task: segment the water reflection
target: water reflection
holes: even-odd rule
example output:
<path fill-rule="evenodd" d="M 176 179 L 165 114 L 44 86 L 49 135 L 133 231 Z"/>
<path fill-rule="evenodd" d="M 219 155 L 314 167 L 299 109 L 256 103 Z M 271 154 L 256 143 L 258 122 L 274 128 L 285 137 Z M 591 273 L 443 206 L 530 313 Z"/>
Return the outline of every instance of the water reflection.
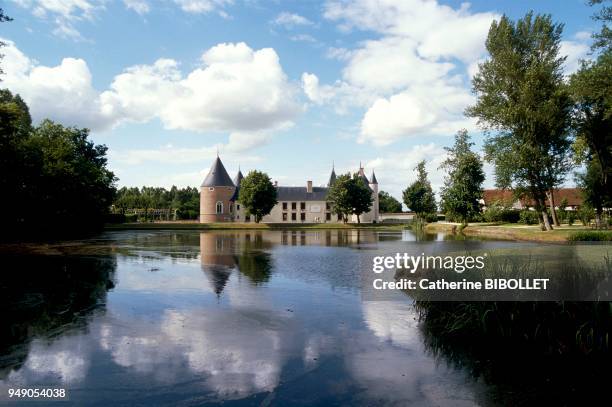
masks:
<path fill-rule="evenodd" d="M 62 342 L 61 336 L 85 331 L 90 320 L 96 315 L 103 311 L 107 291 L 114 287 L 114 276 L 117 265 L 114 258 L 102 257 L 35 256 L 4 256 L 3 261 L 3 271 L 0 275 L 0 316 L 2 323 L 0 338 L 0 378 L 5 379 L 11 372 L 19 370 L 28 359 L 28 369 L 45 373 L 55 373 L 67 381 L 82 375 L 85 362 L 75 355 L 70 347 L 63 348 L 54 355 L 40 355 L 35 350 L 44 343 Z"/>
<path fill-rule="evenodd" d="M 451 242 L 413 239 L 407 234 L 364 231 L 321 231 L 138 232 L 108 233 L 95 244 L 112 246 L 112 253 L 105 257 L 35 257 L 8 262 L 14 270 L 31 270 L 30 274 L 4 273 L 15 277 L 2 282 L 3 320 L 0 392 L 16 385 L 64 384 L 69 389 L 71 401 L 77 405 L 154 405 L 228 403 L 287 405 L 299 402 L 314 404 L 469 405 L 490 403 L 484 382 L 470 379 L 470 372 L 440 362 L 441 354 L 432 352 L 422 332 L 411 299 L 402 293 L 382 301 L 367 301 L 362 297 L 359 259 L 377 250 L 427 252 Z"/>

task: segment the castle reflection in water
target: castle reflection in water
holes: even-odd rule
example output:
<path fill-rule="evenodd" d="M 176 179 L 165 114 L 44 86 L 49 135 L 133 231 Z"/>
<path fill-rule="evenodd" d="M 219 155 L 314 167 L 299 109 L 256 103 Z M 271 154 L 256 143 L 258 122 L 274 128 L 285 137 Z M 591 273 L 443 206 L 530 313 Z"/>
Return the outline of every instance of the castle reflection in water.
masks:
<path fill-rule="evenodd" d="M 287 230 L 279 232 L 259 231 L 216 232 L 212 233 L 204 232 L 200 233 L 200 259 L 203 271 L 209 282 L 213 291 L 219 296 L 222 292 L 233 271 L 237 270 L 243 275 L 247 276 L 253 283 L 258 284 L 268 281 L 272 268 L 270 249 L 275 246 L 318 246 L 339 247 L 375 243 L 379 241 L 379 234 L 357 230 L 336 230 L 314 231 Z"/>

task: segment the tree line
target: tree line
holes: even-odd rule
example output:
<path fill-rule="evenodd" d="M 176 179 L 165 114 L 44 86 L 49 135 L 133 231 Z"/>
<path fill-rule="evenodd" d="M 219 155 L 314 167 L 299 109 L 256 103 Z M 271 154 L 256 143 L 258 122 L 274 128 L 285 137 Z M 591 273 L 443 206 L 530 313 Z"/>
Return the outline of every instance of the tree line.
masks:
<path fill-rule="evenodd" d="M 112 206 L 113 213 L 123 216 L 126 221 L 134 221 L 138 220 L 145 221 L 157 219 L 162 220 L 191 220 L 198 219 L 199 215 L 199 192 L 197 188 L 191 187 L 179 188 L 173 185 L 169 190 L 162 187 L 148 187 L 144 186 L 140 188 L 134 187 L 123 187 L 118 190 Z"/>

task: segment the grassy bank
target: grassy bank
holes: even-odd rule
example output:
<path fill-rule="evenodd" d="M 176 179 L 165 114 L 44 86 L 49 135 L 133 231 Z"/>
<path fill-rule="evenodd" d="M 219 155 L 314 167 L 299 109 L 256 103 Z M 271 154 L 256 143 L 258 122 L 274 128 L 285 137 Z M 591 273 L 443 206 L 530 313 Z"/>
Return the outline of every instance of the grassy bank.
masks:
<path fill-rule="evenodd" d="M 537 225 L 506 224 L 476 223 L 471 223 L 460 231 L 459 224 L 449 223 L 431 223 L 426 225 L 425 231 L 429 233 L 443 232 L 446 233 L 461 233 L 466 236 L 470 236 L 494 239 L 546 242 L 564 242 L 573 240 L 590 241 L 597 240 L 599 241 L 612 239 L 612 231 L 595 231 L 583 226 L 569 226 L 565 225 L 558 227 L 551 231 L 541 231 Z"/>
<path fill-rule="evenodd" d="M 305 224 L 273 223 L 208 223 L 202 224 L 195 222 L 154 222 L 150 223 L 138 223 L 106 224 L 105 230 L 284 230 L 288 229 L 295 230 L 383 230 L 389 230 L 396 231 L 405 229 L 407 225 L 397 224 L 339 224 L 327 223 Z"/>

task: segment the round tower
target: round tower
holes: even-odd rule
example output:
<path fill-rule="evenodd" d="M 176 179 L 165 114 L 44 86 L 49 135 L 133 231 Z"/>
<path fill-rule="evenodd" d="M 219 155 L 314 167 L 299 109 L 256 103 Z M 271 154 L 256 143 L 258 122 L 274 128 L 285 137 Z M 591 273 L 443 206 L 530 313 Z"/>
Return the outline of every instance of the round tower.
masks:
<path fill-rule="evenodd" d="M 232 221 L 232 198 L 236 190 L 236 187 L 228 174 L 218 155 L 201 186 L 200 193 L 200 223 L 224 222 L 228 222 Z"/>

